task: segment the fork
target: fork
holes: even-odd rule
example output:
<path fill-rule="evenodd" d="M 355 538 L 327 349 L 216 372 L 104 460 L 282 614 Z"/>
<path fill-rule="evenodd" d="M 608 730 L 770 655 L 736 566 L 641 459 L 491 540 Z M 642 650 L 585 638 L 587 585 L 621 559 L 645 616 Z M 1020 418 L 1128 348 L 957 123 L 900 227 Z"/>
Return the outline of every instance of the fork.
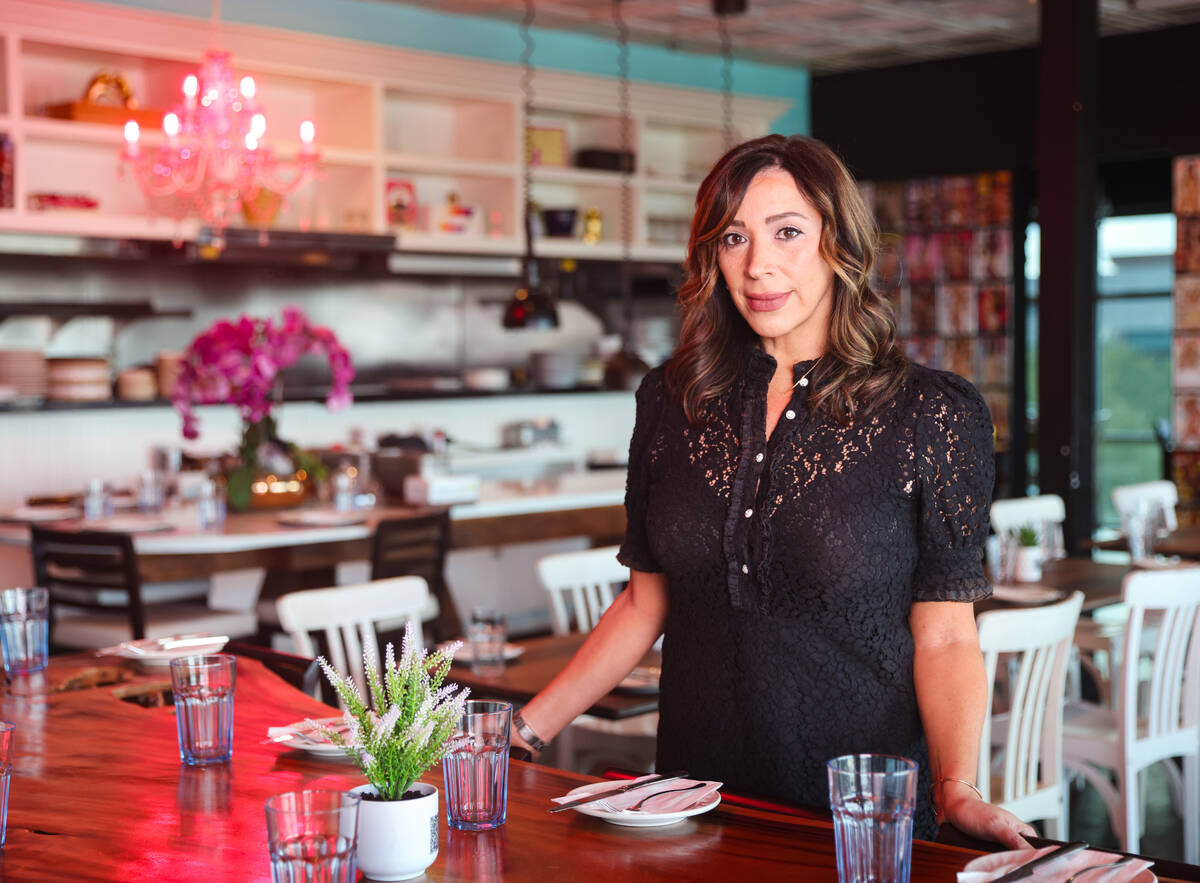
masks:
<path fill-rule="evenodd" d="M 622 812 L 631 812 L 639 810 L 644 804 L 653 799 L 665 794 L 691 791 L 703 787 L 705 783 L 701 782 L 693 785 L 681 788 L 661 790 L 646 796 L 630 807 L 623 810 L 614 810 L 605 802 L 606 807 L 611 811 Z"/>
<path fill-rule="evenodd" d="M 1134 858 L 1126 856 L 1117 861 L 1104 864 L 1094 865 L 1083 869 L 1075 873 L 1064 881 L 1064 883 L 1070 883 L 1093 871 L 1108 869 L 1114 869 L 1132 862 Z"/>

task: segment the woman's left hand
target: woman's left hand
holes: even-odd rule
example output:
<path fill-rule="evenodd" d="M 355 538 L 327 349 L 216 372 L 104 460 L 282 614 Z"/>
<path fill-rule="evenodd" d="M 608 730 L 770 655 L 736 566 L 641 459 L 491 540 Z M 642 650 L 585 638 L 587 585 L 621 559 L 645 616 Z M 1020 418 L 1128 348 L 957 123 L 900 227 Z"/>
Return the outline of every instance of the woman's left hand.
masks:
<path fill-rule="evenodd" d="M 998 842 L 1011 849 L 1029 848 L 1030 844 L 1025 840 L 1026 836 L 1039 836 L 1034 828 L 1008 811 L 988 803 L 972 793 L 949 796 L 943 809 L 942 820 L 948 822 L 964 833 L 983 840 Z"/>

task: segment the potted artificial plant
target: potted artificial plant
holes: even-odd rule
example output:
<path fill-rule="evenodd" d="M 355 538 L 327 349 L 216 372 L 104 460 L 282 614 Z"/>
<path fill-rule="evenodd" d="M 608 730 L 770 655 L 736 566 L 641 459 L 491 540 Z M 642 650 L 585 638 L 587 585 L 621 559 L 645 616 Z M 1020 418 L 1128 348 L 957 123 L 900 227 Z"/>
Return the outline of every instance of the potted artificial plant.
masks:
<path fill-rule="evenodd" d="M 360 795 L 358 867 L 368 878 L 387 881 L 402 880 L 420 875 L 438 855 L 438 799 L 436 787 L 415 780 L 446 755 L 463 712 L 469 689 L 443 683 L 458 643 L 454 643 L 429 656 L 424 649 L 418 649 L 411 622 L 407 626 L 398 663 L 391 644 L 387 644 L 383 674 L 377 670 L 373 656 L 363 658 L 369 697 L 363 697 L 352 679 L 338 674 L 323 657 L 319 662 L 345 708 L 344 723 L 337 728 L 326 728 L 327 737 L 357 763 L 369 782 L 352 790 Z"/>
<path fill-rule="evenodd" d="M 1042 578 L 1041 563 L 1042 556 L 1038 531 L 1031 525 L 1025 525 L 1018 528 L 1016 536 L 1017 543 L 1016 556 L 1016 579 L 1022 582 L 1037 582 Z"/>

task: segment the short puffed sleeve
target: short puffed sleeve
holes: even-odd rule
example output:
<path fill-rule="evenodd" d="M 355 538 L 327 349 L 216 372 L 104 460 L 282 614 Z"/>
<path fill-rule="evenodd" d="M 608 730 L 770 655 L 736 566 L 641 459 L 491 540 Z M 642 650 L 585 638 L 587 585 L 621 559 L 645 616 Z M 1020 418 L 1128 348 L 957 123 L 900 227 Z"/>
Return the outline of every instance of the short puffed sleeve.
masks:
<path fill-rule="evenodd" d="M 918 562 L 913 585 L 913 601 L 977 601 L 992 593 L 983 569 L 983 554 L 989 528 L 989 512 L 995 472 L 992 423 L 987 406 L 976 389 L 963 378 L 946 372 L 917 369 L 922 375 L 918 394 L 920 402 L 915 433 L 915 467 L 919 483 Z"/>
<path fill-rule="evenodd" d="M 652 480 L 652 465 L 654 458 L 654 449 L 662 416 L 667 402 L 663 365 L 646 374 L 636 393 L 636 412 L 635 425 L 630 445 L 625 502 L 627 524 L 625 537 L 617 556 L 619 561 L 632 569 L 647 572 L 661 572 L 662 568 L 651 550 L 646 520 Z"/>

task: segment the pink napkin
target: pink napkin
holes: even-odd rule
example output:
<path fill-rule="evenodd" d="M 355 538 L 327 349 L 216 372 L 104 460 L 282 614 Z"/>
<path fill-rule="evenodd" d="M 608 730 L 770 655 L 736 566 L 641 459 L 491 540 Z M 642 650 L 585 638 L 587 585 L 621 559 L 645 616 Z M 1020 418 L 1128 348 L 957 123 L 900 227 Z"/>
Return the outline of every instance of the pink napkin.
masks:
<path fill-rule="evenodd" d="M 609 798 L 605 802 L 615 810 L 627 809 L 656 793 L 673 791 L 677 793 L 663 793 L 661 797 L 646 800 L 637 812 L 656 813 L 673 813 L 689 808 L 719 789 L 723 783 L 719 782 L 684 779 L 675 779 L 656 785 L 651 785 Z M 551 799 L 557 803 L 564 803 L 610 790 L 618 784 L 611 781 L 603 781 L 578 788 L 561 797 Z M 652 774 L 632 780 L 638 782 L 653 778 Z M 676 791 L 696 785 L 702 786 L 686 791 Z"/>
<path fill-rule="evenodd" d="M 1000 852 L 979 857 L 968 864 L 965 869 L 957 874 L 957 883 L 985 883 L 996 879 L 1024 864 L 1051 851 L 1057 847 Z M 1038 869 L 1027 879 L 1033 881 L 1062 881 L 1074 873 L 1088 867 L 1114 862 L 1120 859 L 1121 855 L 1095 850 L 1084 850 Z M 1081 878 L 1079 883 L 1132 883 L 1136 880 L 1149 882 L 1154 877 L 1146 871 L 1154 862 L 1138 859 L 1120 867 L 1098 870 Z"/>

